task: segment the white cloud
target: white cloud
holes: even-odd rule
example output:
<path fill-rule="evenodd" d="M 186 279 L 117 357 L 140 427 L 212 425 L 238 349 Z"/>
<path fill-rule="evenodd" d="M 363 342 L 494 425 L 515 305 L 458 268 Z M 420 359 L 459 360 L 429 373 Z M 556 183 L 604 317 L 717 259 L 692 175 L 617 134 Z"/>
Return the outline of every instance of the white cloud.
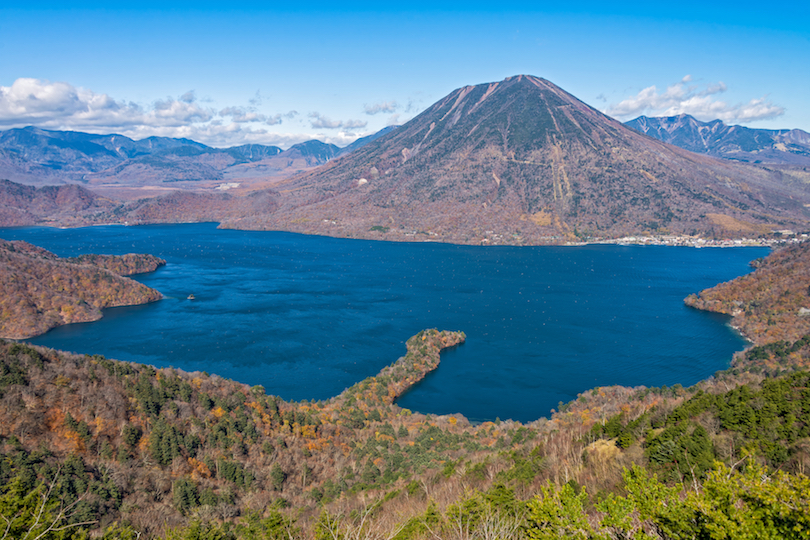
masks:
<path fill-rule="evenodd" d="M 364 121 L 356 120 L 347 120 L 342 123 L 342 127 L 346 129 L 358 129 L 365 128 L 368 123 Z"/>
<path fill-rule="evenodd" d="M 345 121 L 333 120 L 317 112 L 312 112 L 307 115 L 311 119 L 310 124 L 313 129 L 357 129 L 366 127 L 367 122 L 356 120 L 347 120 Z"/>
<path fill-rule="evenodd" d="M 719 119 L 727 123 L 743 123 L 774 118 L 784 114 L 785 109 L 772 103 L 765 98 L 753 99 L 746 103 L 733 105 L 717 99 L 716 96 L 727 91 L 727 86 L 722 82 L 702 86 L 688 84 L 694 79 L 688 74 L 680 82 L 670 85 L 663 92 L 659 92 L 656 86 L 651 86 L 642 90 L 637 94 L 608 107 L 604 112 L 620 120 L 626 121 L 641 115 L 654 116 L 676 116 L 682 114 L 689 114 L 702 121 Z"/>
<path fill-rule="evenodd" d="M 394 113 L 398 108 L 398 104 L 394 101 L 386 101 L 384 102 L 380 102 L 370 105 L 365 105 L 364 110 L 365 114 L 370 115 L 374 115 L 382 113 Z"/>
<path fill-rule="evenodd" d="M 106 94 L 99 93 L 64 82 L 54 82 L 31 78 L 19 78 L 9 86 L 0 86 L 0 129 L 33 126 L 56 130 L 69 130 L 103 134 L 118 133 L 136 139 L 157 136 L 192 139 L 213 146 L 230 146 L 250 143 L 286 146 L 314 138 L 313 134 L 273 133 L 266 127 L 280 125 L 283 121 L 295 118 L 299 113 L 293 110 L 286 113 L 265 114 L 257 110 L 263 100 L 259 92 L 249 100 L 247 106 L 228 106 L 218 110 L 201 105 L 193 89 L 176 98 L 168 97 L 146 105 L 117 100 Z M 349 129 L 365 127 L 365 122 L 351 120 L 338 123 L 338 128 Z M 340 134 L 334 140 L 356 139 L 352 134 Z"/>
<path fill-rule="evenodd" d="M 179 99 L 184 102 L 187 103 L 192 103 L 196 101 L 196 96 L 195 92 L 192 90 L 183 94 Z"/>
<path fill-rule="evenodd" d="M 193 91 L 185 93 L 178 99 L 168 98 L 154 102 L 151 108 L 145 109 L 137 104 L 117 101 L 105 94 L 100 94 L 62 82 L 54 83 L 37 79 L 19 78 L 9 87 L 0 86 L 0 126 L 11 127 L 33 125 L 55 129 L 98 130 L 137 126 L 163 127 L 168 126 L 180 127 L 191 122 L 207 122 L 213 118 L 213 113 L 197 104 Z"/>

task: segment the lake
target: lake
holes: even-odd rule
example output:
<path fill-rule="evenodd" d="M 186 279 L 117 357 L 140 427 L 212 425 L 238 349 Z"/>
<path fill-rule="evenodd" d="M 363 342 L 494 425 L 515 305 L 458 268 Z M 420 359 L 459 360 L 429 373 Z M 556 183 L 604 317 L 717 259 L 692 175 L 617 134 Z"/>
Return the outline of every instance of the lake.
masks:
<path fill-rule="evenodd" d="M 327 399 L 404 355 L 406 339 L 424 328 L 464 330 L 468 342 L 444 354 L 439 368 L 399 400 L 399 405 L 421 412 L 442 414 L 460 412 L 472 420 L 502 419 L 535 420 L 592 387 L 610 385 L 691 385 L 727 367 L 733 354 L 746 344 L 727 324 L 727 318 L 685 307 L 683 297 L 750 271 L 749 261 L 768 254 L 768 248 L 691 248 L 652 246 L 486 247 L 425 243 L 400 243 L 328 238 L 277 232 L 218 230 L 214 223 L 122 227 L 0 229 L 0 239 L 25 240 L 65 257 L 86 253 L 150 253 L 168 260 L 165 268 L 134 278 L 162 292 L 166 299 L 149 305 L 108 309 L 101 321 L 63 326 L 27 342 L 58 349 L 193 371 L 205 371 L 266 388 L 267 392 L 290 400 Z"/>

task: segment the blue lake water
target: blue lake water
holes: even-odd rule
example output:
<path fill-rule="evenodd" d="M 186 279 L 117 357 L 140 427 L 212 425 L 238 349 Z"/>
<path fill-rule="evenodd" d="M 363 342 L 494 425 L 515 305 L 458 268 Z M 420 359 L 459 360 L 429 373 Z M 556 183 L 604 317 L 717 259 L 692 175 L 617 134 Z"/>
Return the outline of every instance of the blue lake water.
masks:
<path fill-rule="evenodd" d="M 328 398 L 403 356 L 405 339 L 425 328 L 464 330 L 467 343 L 444 354 L 439 368 L 399 400 L 401 406 L 428 413 L 461 413 L 474 420 L 501 418 L 528 421 L 544 416 L 561 401 L 571 401 L 580 392 L 602 385 L 690 385 L 728 366 L 732 354 L 746 345 L 722 317 L 685 307 L 683 297 L 750 271 L 749 261 L 767 254 L 767 248 L 704 249 L 645 246 L 521 247 L 481 247 L 426 243 L 396 243 L 326 238 L 285 233 L 219 230 L 212 224 L 121 227 L 0 229 L 0 239 L 28 241 L 61 255 L 151 253 L 169 261 L 165 268 L 135 278 L 165 294 L 165 299 L 149 305 L 109 309 L 101 321 L 64 326 L 28 341 L 34 344 L 117 359 L 219 374 L 251 385 L 262 384 L 268 392 L 292 400 Z"/>

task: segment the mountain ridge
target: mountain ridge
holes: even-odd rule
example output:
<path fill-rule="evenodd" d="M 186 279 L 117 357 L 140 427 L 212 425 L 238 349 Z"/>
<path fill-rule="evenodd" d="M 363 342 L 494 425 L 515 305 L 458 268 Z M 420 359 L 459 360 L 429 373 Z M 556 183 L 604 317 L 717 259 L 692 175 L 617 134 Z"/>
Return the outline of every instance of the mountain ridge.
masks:
<path fill-rule="evenodd" d="M 642 116 L 625 123 L 625 125 L 639 132 L 691 151 L 727 159 L 756 163 L 773 163 L 805 166 L 810 164 L 810 133 L 797 129 L 771 130 L 750 128 L 736 125 L 727 125 L 720 120 L 702 122 L 687 114 L 682 114 L 677 116 L 667 117 L 650 117 Z"/>
<path fill-rule="evenodd" d="M 242 187 L 242 192 L 269 186 L 277 180 L 318 166 L 332 159 L 340 152 L 344 154 L 362 146 L 364 138 L 347 150 L 315 139 L 296 144 L 285 150 L 275 146 L 248 144 L 226 148 L 215 148 L 186 138 L 150 137 L 134 140 L 119 134 L 99 135 L 79 132 L 46 130 L 30 126 L 0 131 L 0 177 L 19 183 L 37 186 L 49 185 L 78 184 L 90 187 L 105 195 L 122 199 L 133 199 L 161 194 L 166 188 L 192 190 L 231 189 Z"/>

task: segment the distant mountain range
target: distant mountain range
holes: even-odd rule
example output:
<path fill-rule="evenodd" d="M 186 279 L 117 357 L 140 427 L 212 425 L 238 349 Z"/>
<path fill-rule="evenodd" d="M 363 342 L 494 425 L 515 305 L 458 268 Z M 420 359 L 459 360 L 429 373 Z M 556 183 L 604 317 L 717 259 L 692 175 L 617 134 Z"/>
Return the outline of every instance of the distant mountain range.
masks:
<path fill-rule="evenodd" d="M 406 124 L 342 158 L 278 183 L 279 209 L 272 213 L 248 217 L 233 225 L 240 228 L 279 229 L 329 235 L 395 239 L 437 239 L 461 243 L 530 243 L 643 233 L 758 234 L 780 224 L 806 228 L 810 195 L 802 178 L 741 163 L 721 161 L 677 148 L 643 135 L 600 113 L 546 80 L 530 76 L 517 76 L 498 82 L 459 88 Z"/>
<path fill-rule="evenodd" d="M 670 117 L 639 117 L 624 124 L 641 133 L 694 152 L 722 158 L 754 163 L 769 163 L 810 166 L 810 133 L 798 129 L 788 130 L 775 130 L 755 129 L 739 126 L 729 126 L 718 120 L 703 123 L 688 114 Z"/>
<path fill-rule="evenodd" d="M 189 140 L 154 138 L 136 141 L 117 135 L 106 136 L 24 129 L 0 133 L 0 177 L 29 183 L 80 182 L 87 188 L 36 189 L 8 182 L 0 184 L 0 198 L 8 203 L 0 212 L 0 221 L 4 224 L 221 221 L 223 227 L 396 240 L 430 240 L 478 244 L 540 244 L 644 234 L 684 234 L 708 236 L 755 236 L 779 229 L 810 230 L 810 173 L 800 165 L 765 166 L 741 162 L 741 154 L 787 155 L 800 160 L 806 132 L 764 132 L 681 118 L 637 120 L 633 126 L 703 152 L 695 153 L 645 135 L 599 112 L 545 79 L 523 75 L 501 81 L 459 88 L 401 127 L 385 129 L 344 149 L 312 140 L 286 150 L 256 145 L 217 150 Z M 705 155 L 722 148 L 738 157 L 734 161 Z M 756 150 L 770 143 L 777 150 Z M 165 197 L 143 198 L 173 190 Z"/>
<path fill-rule="evenodd" d="M 0 178 L 36 186 L 78 183 L 118 198 L 133 198 L 161 192 L 154 190 L 234 188 L 236 183 L 255 189 L 279 179 L 319 166 L 339 155 L 343 155 L 361 147 L 378 135 L 362 138 L 346 148 L 313 140 L 295 145 L 285 151 L 277 147 L 252 144 L 221 149 L 212 147 L 187 139 L 152 137 L 137 141 L 121 135 L 98 135 L 76 132 L 50 131 L 32 127 L 0 131 Z"/>

